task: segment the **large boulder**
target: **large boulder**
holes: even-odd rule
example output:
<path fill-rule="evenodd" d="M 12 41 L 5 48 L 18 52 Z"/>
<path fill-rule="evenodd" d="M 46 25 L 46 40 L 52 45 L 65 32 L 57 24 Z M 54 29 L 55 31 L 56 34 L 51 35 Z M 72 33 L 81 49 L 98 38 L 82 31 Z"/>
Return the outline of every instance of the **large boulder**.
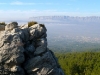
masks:
<path fill-rule="evenodd" d="M 36 24 L 28 26 L 27 24 L 22 26 L 18 26 L 18 23 L 16 22 L 12 22 L 8 24 L 5 27 L 5 31 L 3 31 L 1 32 L 0 41 L 0 75 L 5 75 L 3 74 L 10 75 L 64 75 L 64 74 L 57 61 L 57 60 L 52 51 L 47 48 L 47 40 L 46 35 L 47 37 L 46 32 L 47 30 L 43 24 Z"/>

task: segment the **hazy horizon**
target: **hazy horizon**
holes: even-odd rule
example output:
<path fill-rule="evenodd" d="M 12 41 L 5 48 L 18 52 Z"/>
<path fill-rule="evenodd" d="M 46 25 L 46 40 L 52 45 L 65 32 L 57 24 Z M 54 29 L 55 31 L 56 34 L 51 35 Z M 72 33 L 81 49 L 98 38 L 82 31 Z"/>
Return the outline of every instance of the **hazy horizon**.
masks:
<path fill-rule="evenodd" d="M 51 1 L 43 0 L 39 1 L 41 0 L 1 0 L 0 3 L 0 16 L 1 14 L 0 19 L 1 21 L 12 20 L 24 20 L 34 16 L 48 16 L 57 15 L 55 16 L 59 15 L 64 16 L 62 15 L 75 16 L 100 16 L 100 9 L 99 11 L 100 3 L 99 5 L 100 1 L 100 0 L 95 0 L 97 1 L 91 0 L 86 0 L 88 1 L 82 0 L 60 0 L 62 1 L 58 0 L 49 0 Z"/>

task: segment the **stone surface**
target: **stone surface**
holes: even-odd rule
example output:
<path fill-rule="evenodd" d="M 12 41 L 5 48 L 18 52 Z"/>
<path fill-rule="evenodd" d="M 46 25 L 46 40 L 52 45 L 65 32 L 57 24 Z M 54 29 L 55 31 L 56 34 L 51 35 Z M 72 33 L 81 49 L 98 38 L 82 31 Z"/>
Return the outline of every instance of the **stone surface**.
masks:
<path fill-rule="evenodd" d="M 5 30 L 9 30 L 9 31 L 13 29 L 18 27 L 18 23 L 16 22 L 12 22 L 10 23 L 5 26 Z"/>
<path fill-rule="evenodd" d="M 16 22 L 12 22 L 10 23 L 5 26 L 5 30 L 1 32 L 0 33 L 1 33 L 0 40 L 0 71 L 3 71 L 1 72 L 0 73 L 0 75 L 5 75 L 3 74 L 8 75 L 64 75 L 64 74 L 58 63 L 58 62 L 52 51 L 47 48 L 47 37 L 46 39 L 47 35 L 46 32 L 47 30 L 43 24 L 35 24 L 30 26 L 29 28 L 27 24 L 26 24 L 22 26 L 18 26 L 18 23 Z"/>

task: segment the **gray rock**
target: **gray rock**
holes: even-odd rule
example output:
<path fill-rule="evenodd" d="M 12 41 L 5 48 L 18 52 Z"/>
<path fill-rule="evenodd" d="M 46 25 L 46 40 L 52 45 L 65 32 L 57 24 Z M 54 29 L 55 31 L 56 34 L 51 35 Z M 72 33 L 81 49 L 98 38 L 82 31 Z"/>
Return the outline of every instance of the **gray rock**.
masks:
<path fill-rule="evenodd" d="M 3 67 L 7 69 L 8 69 L 9 72 L 12 73 L 12 70 L 11 69 L 15 66 L 16 66 L 20 67 L 20 71 L 19 69 L 16 69 L 16 72 L 18 73 L 20 73 L 18 72 L 23 73 L 23 75 L 24 75 L 24 72 L 23 68 L 21 68 L 21 64 L 24 62 L 25 58 L 24 57 L 24 52 L 23 54 L 24 50 L 24 49 L 22 45 L 22 41 L 21 40 L 17 34 L 13 35 L 9 34 L 11 35 L 4 35 L 6 36 L 2 38 L 4 44 L 0 49 L 0 64 L 3 64 L 2 68 Z M 19 75 L 17 74 L 15 74 L 15 75 Z"/>
<path fill-rule="evenodd" d="M 1 33 L 0 40 L 0 66 L 1 70 L 6 71 L 7 73 L 7 75 L 64 75 L 63 72 L 58 63 L 57 60 L 52 51 L 50 51 L 47 47 L 47 41 L 46 37 L 47 37 L 46 31 L 47 31 L 44 25 L 42 24 L 35 24 L 29 27 L 28 26 L 27 24 L 22 26 L 18 26 L 18 24 L 17 22 L 13 22 L 11 23 L 6 25 L 5 27 L 5 31 L 0 32 Z M 4 73 L 0 74 L 3 75 L 3 74 Z"/>
<path fill-rule="evenodd" d="M 37 46 L 35 53 L 34 51 L 34 55 L 38 55 L 41 54 L 46 51 L 46 47 L 39 46 L 38 48 Z"/>
<path fill-rule="evenodd" d="M 37 39 L 36 42 L 36 43 L 37 48 L 38 46 L 47 47 L 47 39 L 45 38 L 39 38 L 41 39 Z"/>
<path fill-rule="evenodd" d="M 35 48 L 33 44 L 29 44 L 28 46 L 27 44 L 25 48 L 24 46 L 25 52 L 25 54 L 29 57 L 33 57 L 33 56 L 35 49 Z"/>
<path fill-rule="evenodd" d="M 5 30 L 8 30 L 6 31 L 11 30 L 18 27 L 18 23 L 16 22 L 12 22 L 10 23 L 5 26 Z"/>

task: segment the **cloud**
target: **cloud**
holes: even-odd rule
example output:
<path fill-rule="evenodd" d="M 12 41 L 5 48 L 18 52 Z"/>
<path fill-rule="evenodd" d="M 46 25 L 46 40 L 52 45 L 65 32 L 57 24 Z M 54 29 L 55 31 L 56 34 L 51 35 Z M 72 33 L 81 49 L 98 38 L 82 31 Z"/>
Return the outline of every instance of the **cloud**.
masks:
<path fill-rule="evenodd" d="M 26 3 L 18 1 L 14 2 L 12 2 L 9 4 L 14 5 L 33 5 L 37 3 Z"/>
<path fill-rule="evenodd" d="M 12 5 L 40 5 L 38 4 L 45 5 L 43 4 L 47 5 L 58 4 L 56 3 L 26 3 L 18 1 L 14 2 L 9 3 Z"/>
<path fill-rule="evenodd" d="M 19 1 L 14 1 L 16 2 L 4 3 L 0 3 L 0 5 L 33 5 L 38 3 L 26 3 Z"/>
<path fill-rule="evenodd" d="M 18 1 L 10 3 L 12 5 L 23 5 L 23 3 Z"/>
<path fill-rule="evenodd" d="M 4 3 L 0 3 L 0 5 L 40 5 L 38 4 L 45 5 L 49 5 L 58 4 L 56 3 L 27 3 L 19 1 L 14 1 L 16 2 Z"/>

